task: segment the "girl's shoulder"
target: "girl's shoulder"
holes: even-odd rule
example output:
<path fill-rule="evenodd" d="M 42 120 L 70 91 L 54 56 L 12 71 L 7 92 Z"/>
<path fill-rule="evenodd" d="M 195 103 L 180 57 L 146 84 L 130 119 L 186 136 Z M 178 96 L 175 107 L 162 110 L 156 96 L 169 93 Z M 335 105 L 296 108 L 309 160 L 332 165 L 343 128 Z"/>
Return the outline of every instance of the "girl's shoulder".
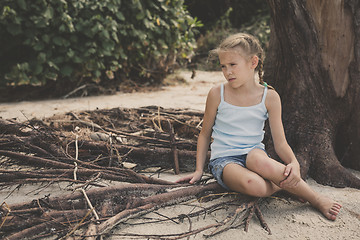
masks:
<path fill-rule="evenodd" d="M 217 108 L 217 107 L 220 103 L 221 99 L 221 84 L 220 84 L 213 86 L 209 91 L 207 98 L 207 103 Z"/>
<path fill-rule="evenodd" d="M 267 94 L 267 98 L 269 97 L 270 99 L 275 98 L 280 98 L 280 96 L 275 89 L 269 88 L 268 89 Z"/>
<path fill-rule="evenodd" d="M 218 84 L 214 86 L 209 90 L 208 96 L 214 98 L 218 98 L 219 100 L 221 96 L 221 92 L 222 84 Z"/>
<path fill-rule="evenodd" d="M 280 96 L 276 91 L 276 90 L 268 88 L 268 89 L 265 101 L 266 108 L 268 109 L 274 106 L 281 105 L 281 101 Z"/>

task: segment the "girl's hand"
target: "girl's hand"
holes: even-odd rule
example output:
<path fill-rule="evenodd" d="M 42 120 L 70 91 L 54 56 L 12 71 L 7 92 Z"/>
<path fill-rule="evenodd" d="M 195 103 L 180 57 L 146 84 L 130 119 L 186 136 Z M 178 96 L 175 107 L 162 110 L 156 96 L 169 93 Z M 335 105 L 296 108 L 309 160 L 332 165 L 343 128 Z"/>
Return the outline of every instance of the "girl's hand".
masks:
<path fill-rule="evenodd" d="M 200 180 L 203 174 L 203 172 L 201 171 L 195 171 L 195 172 L 189 175 L 177 180 L 176 183 L 186 182 L 190 182 L 188 183 L 193 184 Z"/>
<path fill-rule="evenodd" d="M 300 167 L 298 163 L 291 163 L 287 165 L 284 172 L 285 179 L 284 180 L 280 182 L 280 187 L 283 188 L 293 188 L 297 186 L 301 179 L 300 172 Z"/>

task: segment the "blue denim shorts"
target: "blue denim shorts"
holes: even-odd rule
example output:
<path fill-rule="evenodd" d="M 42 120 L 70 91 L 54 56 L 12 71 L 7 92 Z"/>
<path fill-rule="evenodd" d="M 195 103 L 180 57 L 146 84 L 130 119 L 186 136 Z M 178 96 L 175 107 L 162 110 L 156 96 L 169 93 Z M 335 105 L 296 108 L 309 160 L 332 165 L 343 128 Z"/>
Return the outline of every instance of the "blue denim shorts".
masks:
<path fill-rule="evenodd" d="M 222 179 L 223 170 L 226 165 L 232 163 L 238 164 L 239 165 L 243 167 L 246 167 L 246 162 L 247 154 L 243 154 L 245 155 L 229 156 L 221 157 L 211 160 L 208 165 L 210 171 L 219 184 L 224 188 L 228 190 L 230 190 L 225 184 Z"/>

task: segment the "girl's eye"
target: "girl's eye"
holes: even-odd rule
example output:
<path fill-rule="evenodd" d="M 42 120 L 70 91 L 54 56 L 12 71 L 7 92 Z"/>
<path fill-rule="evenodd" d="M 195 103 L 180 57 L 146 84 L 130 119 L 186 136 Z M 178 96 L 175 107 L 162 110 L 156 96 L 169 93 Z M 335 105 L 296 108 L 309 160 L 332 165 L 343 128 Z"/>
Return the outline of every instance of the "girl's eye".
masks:
<path fill-rule="evenodd" d="M 225 68 L 225 66 L 223 65 L 221 65 L 221 68 Z"/>

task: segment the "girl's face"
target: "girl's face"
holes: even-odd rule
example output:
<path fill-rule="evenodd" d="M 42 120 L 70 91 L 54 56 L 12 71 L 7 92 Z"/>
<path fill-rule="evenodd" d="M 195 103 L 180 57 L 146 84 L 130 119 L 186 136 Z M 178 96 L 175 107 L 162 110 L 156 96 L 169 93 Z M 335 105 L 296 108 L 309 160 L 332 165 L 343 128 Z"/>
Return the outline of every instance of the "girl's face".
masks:
<path fill-rule="evenodd" d="M 254 81 L 254 70 L 257 66 L 258 60 L 257 56 L 253 56 L 252 58 L 244 58 L 245 54 L 242 54 L 237 51 L 220 51 L 218 55 L 219 55 L 220 64 L 225 78 L 229 82 L 231 87 L 236 88 L 241 86 L 247 83 L 247 82 Z"/>

